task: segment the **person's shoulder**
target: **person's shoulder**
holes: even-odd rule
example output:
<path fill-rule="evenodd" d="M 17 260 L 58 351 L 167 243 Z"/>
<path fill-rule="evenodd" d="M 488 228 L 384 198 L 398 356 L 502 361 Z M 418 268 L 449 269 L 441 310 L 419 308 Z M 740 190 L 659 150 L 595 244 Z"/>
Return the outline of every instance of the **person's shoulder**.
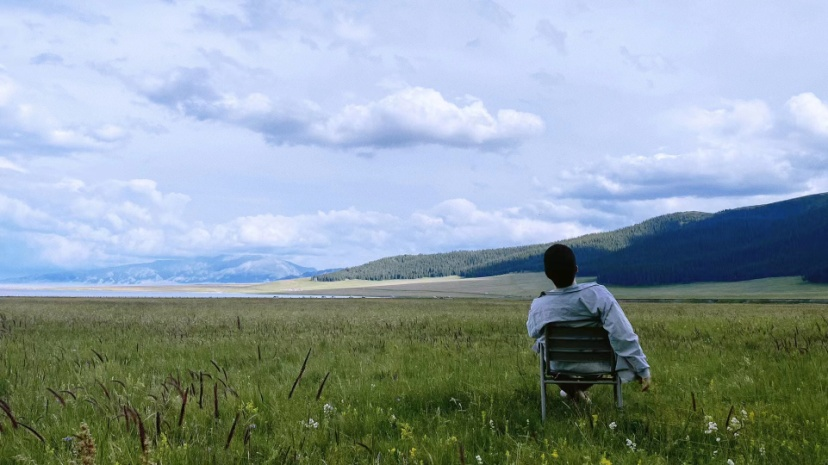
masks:
<path fill-rule="evenodd" d="M 578 286 L 582 286 L 579 290 L 583 292 L 588 292 L 593 293 L 599 295 L 608 296 L 612 297 L 612 293 L 604 286 L 596 282 L 592 282 L 588 283 L 585 283 Z"/>

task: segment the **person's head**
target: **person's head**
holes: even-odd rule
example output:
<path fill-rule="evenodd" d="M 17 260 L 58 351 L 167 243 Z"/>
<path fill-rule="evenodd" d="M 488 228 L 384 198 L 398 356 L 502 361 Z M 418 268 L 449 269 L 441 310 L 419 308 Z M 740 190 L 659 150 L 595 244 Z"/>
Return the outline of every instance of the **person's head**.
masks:
<path fill-rule="evenodd" d="M 546 276 L 551 280 L 557 288 L 561 288 L 569 286 L 573 284 L 578 269 L 574 252 L 568 246 L 561 244 L 554 244 L 545 251 L 544 258 L 544 268 Z"/>

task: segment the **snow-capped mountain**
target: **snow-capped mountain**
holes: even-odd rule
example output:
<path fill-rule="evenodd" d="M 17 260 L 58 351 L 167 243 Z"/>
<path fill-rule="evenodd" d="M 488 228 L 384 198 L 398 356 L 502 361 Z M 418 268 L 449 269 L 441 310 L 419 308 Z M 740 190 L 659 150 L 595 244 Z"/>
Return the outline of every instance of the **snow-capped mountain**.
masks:
<path fill-rule="evenodd" d="M 203 257 L 159 260 L 152 262 L 81 271 L 70 271 L 50 273 L 3 280 L 3 282 L 26 283 L 71 283 L 109 285 L 150 284 L 243 283 L 256 283 L 310 276 L 330 271 L 300 266 L 273 256 L 254 254 L 242 254 L 238 255 L 221 255 L 213 257 Z"/>

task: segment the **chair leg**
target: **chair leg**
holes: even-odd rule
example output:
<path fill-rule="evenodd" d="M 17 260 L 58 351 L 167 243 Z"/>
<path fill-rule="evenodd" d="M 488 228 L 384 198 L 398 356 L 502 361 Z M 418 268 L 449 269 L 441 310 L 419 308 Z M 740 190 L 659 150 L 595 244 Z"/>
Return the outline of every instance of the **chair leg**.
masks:
<path fill-rule="evenodd" d="M 541 413 L 542 423 L 545 423 L 546 413 L 547 400 L 546 391 L 546 385 L 544 377 L 544 359 L 542 355 L 540 358 L 540 379 L 541 401 Z"/>
<path fill-rule="evenodd" d="M 616 404 L 618 409 L 622 409 L 623 407 L 623 399 L 622 394 L 621 381 L 619 380 L 614 384 L 614 388 L 616 400 Z"/>

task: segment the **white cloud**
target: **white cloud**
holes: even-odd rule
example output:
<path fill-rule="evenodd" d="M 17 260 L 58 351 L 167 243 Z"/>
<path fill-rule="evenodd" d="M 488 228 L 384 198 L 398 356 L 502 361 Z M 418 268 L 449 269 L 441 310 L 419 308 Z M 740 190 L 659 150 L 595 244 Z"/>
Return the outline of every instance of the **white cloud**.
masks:
<path fill-rule="evenodd" d="M 537 115 L 507 109 L 498 111 L 496 116 L 492 116 L 479 99 L 472 99 L 464 106 L 449 102 L 436 90 L 417 87 L 410 87 L 366 105 L 350 105 L 324 122 L 313 125 L 311 133 L 316 138 L 334 145 L 360 147 L 404 146 L 427 144 L 434 144 L 461 147 L 513 145 L 522 139 L 540 133 L 545 126 Z"/>
<path fill-rule="evenodd" d="M 828 136 L 828 106 L 812 93 L 808 92 L 797 95 L 788 100 L 787 104 L 788 108 L 793 115 L 797 124 L 809 131 L 822 136 Z"/>
<path fill-rule="evenodd" d="M 0 193 L 0 225 L 6 225 L 7 228 L 18 229 L 23 229 L 37 231 L 48 229 L 53 227 L 53 222 L 48 214 L 32 207 L 27 203 L 19 199 L 13 198 Z"/>
<path fill-rule="evenodd" d="M 148 78 L 138 87 L 151 101 L 170 107 L 185 115 L 199 119 L 213 119 L 239 125 L 261 133 L 269 142 L 279 145 L 309 145 L 346 148 L 391 148 L 432 144 L 454 147 L 492 150 L 519 145 L 522 140 L 540 134 L 545 128 L 540 116 L 511 109 L 500 109 L 493 116 L 479 99 L 469 97 L 464 105 L 447 101 L 439 91 L 421 87 L 406 87 L 373 102 L 347 105 L 336 113 L 328 115 L 314 102 L 306 100 L 285 100 L 274 102 L 265 94 L 254 92 L 242 98 L 230 93 L 222 94 L 214 90 L 209 82 L 210 78 L 206 70 L 179 68 L 163 79 Z"/>
<path fill-rule="evenodd" d="M 585 199 L 609 198 L 633 200 L 685 197 L 709 198 L 791 194 L 812 191 L 807 187 L 818 174 L 812 167 L 825 157 L 798 145 L 797 137 L 780 136 L 773 133 L 774 115 L 766 103 L 758 100 L 747 101 L 729 101 L 721 108 L 711 110 L 695 108 L 679 119 L 680 124 L 694 132 L 699 143 L 695 149 L 677 153 L 659 152 L 649 155 L 608 156 L 601 160 L 562 169 L 557 176 L 558 182 L 548 191 L 552 194 Z M 811 110 L 802 112 L 809 115 L 817 114 L 819 109 L 810 98 L 804 98 Z M 790 106 L 799 108 L 800 99 Z"/>
<path fill-rule="evenodd" d="M 0 228 L 13 232 L 38 250 L 39 261 L 65 267 L 86 267 L 145 261 L 161 257 L 206 255 L 249 250 L 267 251 L 295 259 L 298 263 L 322 267 L 356 265 L 361 256 L 364 261 L 391 255 L 529 244 L 566 238 L 593 231 L 592 227 L 584 226 L 573 216 L 565 218 L 549 204 L 493 210 L 481 209 L 467 199 L 454 199 L 439 203 L 431 208 L 400 216 L 352 208 L 293 215 L 264 214 L 239 217 L 226 222 L 210 225 L 182 220 L 188 197 L 182 194 L 161 192 L 152 180 L 109 181 L 98 184 L 87 184 L 71 178 L 41 187 L 53 191 L 50 202 L 37 210 L 29 206 L 27 201 L 0 195 Z"/>
<path fill-rule="evenodd" d="M 575 220 L 567 221 L 551 220 L 536 216 L 538 212 L 535 208 L 518 207 L 491 211 L 481 210 L 473 203 L 466 199 L 453 199 L 442 202 L 429 210 L 413 214 L 411 220 L 418 232 L 417 243 L 430 242 L 432 250 L 447 249 L 466 249 L 499 247 L 540 243 L 572 237 L 594 231 L 590 227 L 582 225 Z"/>
<path fill-rule="evenodd" d="M 77 151 L 96 151 L 112 149 L 119 146 L 128 136 L 125 129 L 110 122 L 98 125 L 68 124 L 53 116 L 48 109 L 19 99 L 20 86 L 0 69 L 0 146 L 27 155 L 63 153 L 71 153 Z"/>
<path fill-rule="evenodd" d="M 684 119 L 689 128 L 698 132 L 699 138 L 705 142 L 713 142 L 723 139 L 732 139 L 738 137 L 752 137 L 770 130 L 773 126 L 773 115 L 766 103 L 760 100 L 753 100 L 749 101 L 726 101 L 722 108 L 710 110 L 699 108 L 692 109 Z"/>
<path fill-rule="evenodd" d="M 20 173 L 26 173 L 25 169 L 9 160 L 4 157 L 0 157 L 0 170 L 4 170 L 13 171 Z"/>

